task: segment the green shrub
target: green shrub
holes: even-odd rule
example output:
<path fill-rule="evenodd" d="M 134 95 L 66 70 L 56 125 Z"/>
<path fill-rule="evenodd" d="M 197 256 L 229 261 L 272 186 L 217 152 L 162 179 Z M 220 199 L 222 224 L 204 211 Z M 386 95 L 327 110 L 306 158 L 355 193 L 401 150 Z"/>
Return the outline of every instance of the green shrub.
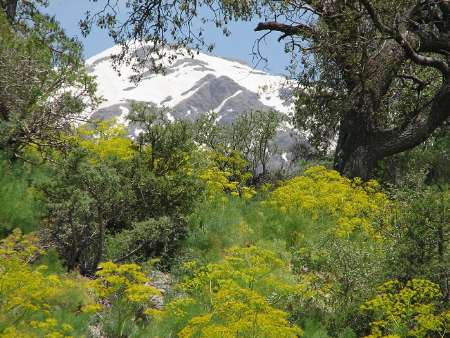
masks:
<path fill-rule="evenodd" d="M 394 226 L 389 234 L 396 241 L 395 250 L 392 254 L 392 262 L 389 273 L 394 278 L 408 279 L 415 278 L 425 278 L 440 284 L 445 294 L 450 295 L 448 269 L 448 263 L 450 259 L 450 191 L 449 186 L 413 187 L 395 189 L 395 194 L 398 205 L 397 212 L 392 216 Z"/>
<path fill-rule="evenodd" d="M 126 229 L 114 235 L 107 236 L 105 251 L 106 259 L 116 261 L 125 262 L 123 261 L 142 262 L 152 258 L 160 257 L 160 262 L 164 264 L 173 257 L 175 250 L 179 247 L 180 239 L 185 237 L 185 225 L 180 221 L 175 221 L 167 217 L 163 217 L 158 219 L 151 219 L 141 222 L 133 223 L 131 229 Z"/>
<path fill-rule="evenodd" d="M 9 234 L 13 229 L 18 228 L 25 232 L 29 232 L 37 229 L 40 219 L 43 214 L 43 207 L 38 198 L 40 196 L 32 184 L 38 173 L 34 173 L 27 170 L 25 166 L 18 161 L 14 166 L 0 158 L 0 238 Z"/>
<path fill-rule="evenodd" d="M 419 279 L 413 279 L 405 283 L 393 280 L 386 282 L 378 288 L 376 296 L 361 306 L 362 310 L 370 313 L 373 320 L 371 323 L 371 334 L 366 338 L 391 337 L 425 337 L 436 336 L 443 337 L 447 335 L 450 329 L 450 311 L 439 311 L 439 301 L 442 296 L 439 286 L 427 280 Z"/>
<path fill-rule="evenodd" d="M 87 326 L 90 320 L 90 315 L 80 312 L 81 308 L 91 301 L 87 291 L 86 280 L 78 275 L 55 274 L 48 271 L 47 266 L 42 264 L 36 264 L 43 251 L 38 245 L 38 239 L 34 234 L 22 235 L 21 231 L 17 229 L 9 236 L 0 242 L 0 337 L 21 337 L 25 338 L 42 337 L 66 337 L 75 336 L 80 337 L 86 334 Z"/>

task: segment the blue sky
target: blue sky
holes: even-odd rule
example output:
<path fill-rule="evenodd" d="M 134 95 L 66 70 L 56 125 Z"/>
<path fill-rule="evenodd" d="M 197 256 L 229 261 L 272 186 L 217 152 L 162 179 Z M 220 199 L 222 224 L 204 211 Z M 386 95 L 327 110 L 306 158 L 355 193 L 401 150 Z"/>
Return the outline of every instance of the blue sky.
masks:
<path fill-rule="evenodd" d="M 50 14 L 55 15 L 70 36 L 78 36 L 84 45 L 86 58 L 92 56 L 112 46 L 113 42 L 106 32 L 96 28 L 86 39 L 81 36 L 78 25 L 79 21 L 88 9 L 94 9 L 99 6 L 87 0 L 50 0 L 50 6 L 45 10 Z M 255 65 L 256 61 L 252 59 L 252 47 L 255 40 L 260 34 L 253 31 L 258 21 L 236 23 L 230 24 L 232 35 L 228 37 L 223 36 L 219 31 L 214 29 L 208 30 L 206 36 L 208 40 L 214 42 L 216 47 L 212 54 L 225 57 L 239 59 L 251 65 Z M 274 73 L 285 73 L 285 68 L 289 61 L 288 56 L 283 53 L 284 46 L 283 43 L 277 43 L 277 34 L 273 34 L 266 38 L 267 44 L 262 46 L 262 53 L 269 59 L 267 64 L 261 63 L 256 67 Z"/>

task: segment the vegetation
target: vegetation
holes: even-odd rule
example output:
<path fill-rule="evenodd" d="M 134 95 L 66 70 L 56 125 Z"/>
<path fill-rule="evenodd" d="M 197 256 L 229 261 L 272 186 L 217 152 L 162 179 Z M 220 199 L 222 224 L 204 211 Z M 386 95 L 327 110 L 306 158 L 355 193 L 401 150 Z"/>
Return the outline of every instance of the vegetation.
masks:
<path fill-rule="evenodd" d="M 394 15 L 417 3 L 380 1 L 310 2 L 296 13 L 315 11 L 311 27 L 271 25 L 274 30 L 284 29 L 285 37 L 301 36 L 314 54 L 304 72 L 312 72 L 297 103 L 299 124 L 309 127 L 313 136 L 326 135 L 340 122 L 335 165 L 339 171 L 307 161 L 298 164 L 297 172 L 276 171 L 268 165 L 268 158 L 277 152 L 273 139 L 282 122 L 276 112 L 248 112 L 229 125 L 219 125 L 213 112 L 193 122 L 169 119 L 166 110 L 147 103 L 134 104 L 126 123 L 142 131 L 135 139 L 129 138 L 127 128 L 116 121 L 89 121 L 74 123 L 97 99 L 93 82 L 84 69 L 80 46 L 64 34 L 55 20 L 38 12 L 45 1 L 0 1 L 0 119 L 0 337 L 256 337 L 341 337 L 448 337 L 450 333 L 450 212 L 448 135 L 447 81 L 444 72 L 446 44 L 438 51 L 423 42 L 438 41 L 447 28 L 447 2 L 422 2 L 406 15 Z M 222 1 L 216 19 L 249 19 L 255 14 L 291 13 L 292 2 L 248 2 Z M 214 2 L 175 1 L 172 7 L 163 6 L 162 18 L 172 17 L 181 10 L 180 30 L 187 24 L 185 13 L 197 14 L 192 6 L 201 3 L 214 7 Z M 391 158 L 386 156 L 412 147 L 393 144 L 387 154 L 382 149 L 391 138 L 377 138 L 380 129 L 404 143 L 402 132 L 411 131 L 409 145 L 423 144 Z M 124 27 L 141 22 L 152 23 L 158 18 L 133 19 L 135 14 L 156 1 L 128 1 L 134 14 Z M 117 22 L 107 11 L 90 18 L 114 32 Z M 441 80 L 423 84 L 413 100 L 408 82 L 437 77 Z M 144 35 L 167 27 L 142 25 Z M 156 48 L 167 42 L 152 34 Z M 421 108 L 409 115 L 409 109 L 416 105 Z M 125 37 L 118 33 L 113 35 L 119 42 Z M 431 106 L 421 107 L 428 98 Z M 419 129 L 426 120 L 427 130 Z"/>
<path fill-rule="evenodd" d="M 79 311 L 84 305 L 88 304 L 90 300 L 86 283 L 79 275 L 58 275 L 48 270 L 48 266 L 40 264 L 39 257 L 45 253 L 38 246 L 37 237 L 33 235 L 24 236 L 17 229 L 13 234 L 1 241 L 0 246 L 0 296 L 1 311 L 0 318 L 0 333 L 2 337 L 65 337 L 83 334 L 89 322 L 89 316 Z"/>
<path fill-rule="evenodd" d="M 279 41 L 286 40 L 285 49 L 292 57 L 293 70 L 303 89 L 298 91 L 296 122 L 299 127 L 310 132 L 312 142 L 323 151 L 329 150 L 336 135 L 338 140 L 335 151 L 334 168 L 346 176 L 369 179 L 379 160 L 412 149 L 426 140 L 449 119 L 450 94 L 448 90 L 449 72 L 448 53 L 450 49 L 445 39 L 449 33 L 448 16 L 450 5 L 445 1 L 390 1 L 366 0 L 344 1 L 315 0 L 293 1 L 248 1 L 212 0 L 196 1 L 129 0 L 127 20 L 119 20 L 116 6 L 104 1 L 104 10 L 87 14 L 81 26 L 86 35 L 94 24 L 106 30 L 123 49 L 115 57 L 116 62 L 134 62 L 138 79 L 143 68 L 150 64 L 155 71 L 163 71 L 168 48 L 194 55 L 194 51 L 202 48 L 212 49 L 215 45 L 205 40 L 204 27 L 195 25 L 196 20 L 206 23 L 211 22 L 226 35 L 230 34 L 228 27 L 232 21 L 260 20 L 254 31 L 280 32 Z M 133 43 L 152 42 L 141 46 L 141 56 L 134 58 Z M 255 54 L 259 53 L 259 43 L 264 40 L 264 34 L 256 43 Z M 185 51 L 189 46 L 193 51 Z"/>

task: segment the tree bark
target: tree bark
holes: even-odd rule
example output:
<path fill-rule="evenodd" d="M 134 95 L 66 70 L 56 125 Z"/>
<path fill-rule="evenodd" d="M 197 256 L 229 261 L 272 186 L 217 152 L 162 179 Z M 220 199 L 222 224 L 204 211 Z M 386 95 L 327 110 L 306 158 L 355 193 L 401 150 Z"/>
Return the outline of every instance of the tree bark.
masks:
<path fill-rule="evenodd" d="M 9 22 L 12 23 L 14 22 L 17 12 L 18 0 L 1 0 L 0 4 L 6 14 L 6 16 Z"/>
<path fill-rule="evenodd" d="M 409 150 L 419 145 L 428 139 L 438 127 L 442 125 L 446 120 L 450 118 L 450 78 L 446 78 L 440 89 L 435 96 L 430 111 L 426 110 L 403 125 L 389 130 L 382 130 L 371 128 L 367 121 L 363 118 L 364 112 L 358 111 L 352 111 L 348 113 L 341 123 L 334 161 L 334 168 L 342 174 L 350 178 L 359 177 L 365 180 L 370 177 L 378 161 L 383 159 L 389 156 Z"/>
<path fill-rule="evenodd" d="M 376 164 L 377 159 L 375 158 L 374 154 L 371 150 L 371 146 L 364 134 L 358 131 L 358 128 L 353 129 L 346 126 L 341 126 L 339 134 L 338 142 L 335 153 L 334 162 L 334 168 L 343 175 L 350 178 L 360 177 L 364 180 L 368 179 Z"/>
<path fill-rule="evenodd" d="M 359 0 L 360 8 L 354 7 L 346 2 L 318 1 L 312 5 L 316 10 L 328 33 L 341 32 L 347 47 L 343 48 L 337 53 L 332 53 L 326 48 L 321 52 L 334 57 L 333 61 L 341 71 L 348 96 L 349 107 L 347 111 L 340 112 L 340 121 L 337 145 L 334 160 L 334 168 L 345 176 L 369 179 L 378 161 L 389 156 L 411 149 L 427 140 L 437 128 L 443 124 L 450 116 L 450 45 L 448 37 L 450 33 L 450 3 L 446 1 L 435 2 L 431 1 L 415 2 L 403 7 L 402 12 L 395 13 L 395 20 L 386 20 L 386 12 L 379 13 L 373 0 Z M 382 127 L 384 122 L 381 116 L 384 99 L 394 95 L 390 91 L 396 78 L 402 75 L 402 69 L 408 62 L 423 69 L 436 69 L 442 76 L 442 87 L 436 91 L 434 87 L 422 81 L 420 91 L 431 88 L 435 95 L 429 106 L 425 101 L 423 107 L 405 113 L 395 127 Z M 258 25 L 255 30 L 279 31 L 283 34 L 280 39 L 290 36 L 299 36 L 309 42 L 320 51 L 321 46 L 334 46 L 335 42 L 326 39 L 327 35 L 321 33 L 319 26 L 302 24 L 288 25 L 274 21 L 268 21 Z M 357 43 L 366 28 L 370 21 L 378 33 L 373 35 L 382 42 L 373 41 L 376 48 L 366 47 Z M 348 26 L 346 10 L 358 16 L 365 15 L 369 22 L 359 21 L 354 27 Z M 440 14 L 433 14 L 439 6 Z M 355 66 L 359 64 L 363 66 L 355 70 Z M 409 80 L 418 79 L 410 76 Z M 357 25 L 364 29 L 359 30 Z"/>

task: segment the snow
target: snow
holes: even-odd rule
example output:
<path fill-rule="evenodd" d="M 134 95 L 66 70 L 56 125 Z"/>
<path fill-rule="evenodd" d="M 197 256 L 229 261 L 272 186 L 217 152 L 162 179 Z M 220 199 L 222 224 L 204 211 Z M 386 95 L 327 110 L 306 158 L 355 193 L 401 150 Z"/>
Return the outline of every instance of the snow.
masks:
<path fill-rule="evenodd" d="M 233 98 L 234 97 L 235 97 L 241 93 L 242 93 L 242 90 L 239 90 L 237 91 L 231 96 L 222 101 L 220 105 L 214 109 L 214 111 L 219 112 L 227 102 L 229 100 Z"/>
<path fill-rule="evenodd" d="M 170 72 L 166 75 L 152 74 L 143 78 L 141 82 L 136 85 L 129 78 L 134 74 L 131 66 L 125 64 L 120 66 L 120 76 L 113 68 L 109 56 L 120 51 L 120 47 L 114 46 L 87 60 L 87 64 L 93 71 L 92 75 L 97 76 L 98 92 L 105 100 L 98 108 L 102 108 L 130 101 L 137 101 L 152 102 L 159 105 L 163 102 L 166 107 L 171 107 L 195 93 L 200 88 L 193 88 L 195 83 L 210 74 L 216 77 L 227 76 L 243 87 L 255 93 L 259 94 L 261 103 L 287 114 L 291 108 L 283 105 L 283 101 L 278 95 L 278 91 L 285 81 L 283 77 L 261 72 L 239 62 L 201 53 L 192 60 L 201 62 L 206 67 L 200 67 L 190 63 L 182 63 L 170 68 Z M 227 98 L 216 108 L 220 109 L 226 102 Z M 182 56 L 178 59 L 191 58 L 188 56 Z M 229 99 L 239 94 L 238 92 L 233 94 Z"/>
<path fill-rule="evenodd" d="M 120 116 L 117 121 L 120 124 L 127 126 L 128 124 L 128 119 L 127 121 L 126 116 L 131 112 L 125 107 L 120 107 L 121 112 L 122 112 Z"/>

